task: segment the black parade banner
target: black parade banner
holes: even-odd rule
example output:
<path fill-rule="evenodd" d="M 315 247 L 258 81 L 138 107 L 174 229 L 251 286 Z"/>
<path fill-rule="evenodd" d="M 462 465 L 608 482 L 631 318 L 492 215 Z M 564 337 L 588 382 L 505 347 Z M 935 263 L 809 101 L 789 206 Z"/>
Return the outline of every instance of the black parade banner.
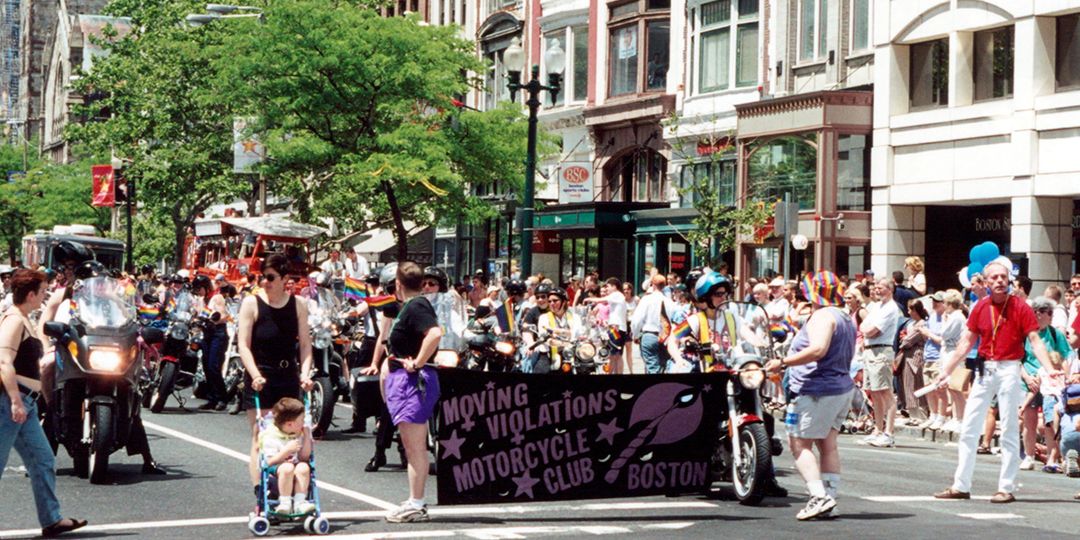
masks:
<path fill-rule="evenodd" d="M 438 371 L 442 394 L 437 409 L 437 441 L 438 503 L 442 505 L 614 498 L 704 491 L 711 483 L 709 461 L 716 443 L 719 420 L 726 414 L 726 374 L 569 376 L 558 374 L 497 373 L 452 369 Z"/>

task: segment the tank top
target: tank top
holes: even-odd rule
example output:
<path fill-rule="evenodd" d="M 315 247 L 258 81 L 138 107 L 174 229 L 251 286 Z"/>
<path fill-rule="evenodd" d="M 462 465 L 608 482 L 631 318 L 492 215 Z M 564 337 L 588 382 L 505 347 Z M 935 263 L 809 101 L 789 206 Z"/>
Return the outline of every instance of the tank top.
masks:
<path fill-rule="evenodd" d="M 839 395 L 851 390 L 854 386 L 850 371 L 851 362 L 854 355 L 854 349 L 856 329 L 853 320 L 842 310 L 835 308 L 825 308 L 824 311 L 832 316 L 837 324 L 828 349 L 823 358 L 816 362 L 791 367 L 788 372 L 790 390 L 799 395 L 824 396 Z M 793 340 L 789 354 L 794 354 L 806 348 L 810 344 L 806 326 L 804 326 Z"/>
<path fill-rule="evenodd" d="M 13 362 L 16 374 L 20 376 L 35 380 L 40 380 L 40 375 L 39 362 L 42 357 L 44 352 L 41 340 L 28 333 L 20 320 L 21 334 L 25 336 L 20 342 Z M 0 323 L 8 316 L 6 314 L 0 318 Z"/>
<path fill-rule="evenodd" d="M 299 325 L 298 323 L 295 296 L 291 296 L 284 307 L 274 308 L 264 301 L 260 296 L 256 295 L 258 310 L 258 315 L 252 329 L 251 346 L 256 365 L 262 373 L 284 374 L 289 373 L 298 376 L 297 361 L 297 350 Z"/>

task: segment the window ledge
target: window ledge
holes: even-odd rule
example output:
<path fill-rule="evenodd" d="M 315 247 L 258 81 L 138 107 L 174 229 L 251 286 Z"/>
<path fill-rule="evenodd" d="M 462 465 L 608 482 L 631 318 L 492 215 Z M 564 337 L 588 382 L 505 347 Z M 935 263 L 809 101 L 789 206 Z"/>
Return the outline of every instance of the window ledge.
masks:
<path fill-rule="evenodd" d="M 823 58 L 822 59 L 818 59 L 799 62 L 791 69 L 794 71 L 806 71 L 810 70 L 814 68 L 824 67 L 827 63 L 827 59 Z"/>
<path fill-rule="evenodd" d="M 731 88 L 724 90 L 717 90 L 706 92 L 699 92 L 691 96 L 684 99 L 684 103 L 690 103 L 702 100 L 743 94 L 757 94 L 758 90 L 758 84 L 746 86 Z"/>
<path fill-rule="evenodd" d="M 918 109 L 905 114 L 895 115 L 890 120 L 890 128 L 897 129 L 926 125 L 940 124 L 952 122 L 985 119 L 1012 114 L 1014 108 L 1012 98 L 989 100 L 962 106 L 948 107 L 935 107 Z"/>
<path fill-rule="evenodd" d="M 845 62 L 850 62 L 864 59 L 869 57 L 873 57 L 875 53 L 873 49 L 864 49 L 862 50 L 854 51 L 848 54 L 845 58 Z"/>
<path fill-rule="evenodd" d="M 1074 107 L 1080 104 L 1080 86 L 1063 87 L 1054 93 L 1035 98 L 1035 103 L 1034 107 L 1036 111 L 1040 111 Z"/>

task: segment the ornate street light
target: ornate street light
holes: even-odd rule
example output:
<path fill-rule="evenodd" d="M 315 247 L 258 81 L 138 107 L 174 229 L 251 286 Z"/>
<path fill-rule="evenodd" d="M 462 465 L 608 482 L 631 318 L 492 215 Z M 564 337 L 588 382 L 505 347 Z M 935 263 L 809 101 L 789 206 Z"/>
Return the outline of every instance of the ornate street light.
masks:
<path fill-rule="evenodd" d="M 519 218 L 519 226 L 521 233 L 521 247 L 520 272 L 522 280 L 531 274 L 534 200 L 538 111 L 541 104 L 539 96 L 542 91 L 548 92 L 554 105 L 560 89 L 562 73 L 565 68 L 565 54 L 557 40 L 545 55 L 545 63 L 549 84 L 544 86 L 540 81 L 540 69 L 538 65 L 531 66 L 531 79 L 526 83 L 519 82 L 525 65 L 525 53 L 516 37 L 509 47 L 503 52 L 503 62 L 508 72 L 508 87 L 512 101 L 516 100 L 516 95 L 519 90 L 524 90 L 527 94 L 525 103 L 529 110 L 528 136 L 523 204 Z"/>

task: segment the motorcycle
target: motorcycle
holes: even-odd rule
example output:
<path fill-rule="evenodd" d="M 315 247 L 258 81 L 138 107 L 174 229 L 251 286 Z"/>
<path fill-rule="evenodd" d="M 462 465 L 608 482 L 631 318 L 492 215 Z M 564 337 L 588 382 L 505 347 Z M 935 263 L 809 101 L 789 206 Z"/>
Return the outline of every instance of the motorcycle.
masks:
<path fill-rule="evenodd" d="M 476 318 L 468 325 L 465 337 L 467 347 L 466 368 L 481 371 L 509 372 L 517 367 L 517 338 L 509 334 L 499 334 L 495 332 L 495 322 L 491 319 L 482 319 Z"/>
<path fill-rule="evenodd" d="M 229 340 L 226 350 L 226 356 L 222 366 L 222 377 L 226 391 L 225 402 L 230 402 L 243 392 L 244 377 L 245 371 L 239 353 L 237 339 L 237 330 L 241 300 L 237 298 L 226 302 L 226 308 L 229 314 L 229 321 L 227 325 Z"/>
<path fill-rule="evenodd" d="M 53 321 L 45 324 L 44 333 L 56 342 L 57 394 L 59 424 L 57 436 L 74 462 L 76 475 L 95 484 L 104 483 L 107 477 L 110 454 L 127 445 L 133 426 L 141 411 L 138 383 L 142 368 L 138 343 L 140 333 L 133 296 L 119 281 L 110 277 L 93 277 L 77 285 L 72 297 L 71 320 L 67 323 Z M 145 339 L 154 342 L 155 336 L 149 331 Z"/>
<path fill-rule="evenodd" d="M 175 303 L 168 311 L 168 324 L 158 370 L 154 377 L 155 389 L 150 399 L 150 411 L 156 414 L 162 412 L 170 395 L 174 396 L 182 409 L 187 401 L 180 391 L 206 381 L 202 371 L 200 357 L 204 331 L 209 324 L 218 320 L 220 315 L 215 313 L 208 317 L 197 314 L 195 297 L 184 289 L 175 296 Z"/>
<path fill-rule="evenodd" d="M 700 372 L 722 372 L 730 375 L 726 383 L 727 413 L 721 422 L 711 464 L 713 479 L 733 483 L 736 496 L 743 505 L 757 505 L 765 495 L 768 482 L 773 473 L 772 460 L 775 450 L 766 426 L 766 416 L 763 411 L 761 391 L 766 378 L 764 369 L 765 359 L 754 344 L 745 341 L 737 342 L 725 351 L 719 343 L 701 343 L 690 337 L 682 344 L 681 351 L 684 358 L 693 361 Z M 743 321 L 752 319 L 744 314 Z"/>
<path fill-rule="evenodd" d="M 331 424 L 337 397 L 342 391 L 348 392 L 347 381 L 342 378 L 342 357 L 334 348 L 334 333 L 339 332 L 340 324 L 335 321 L 340 310 L 339 302 L 331 289 L 315 285 L 311 293 L 315 296 L 309 300 L 308 322 L 311 331 L 313 364 L 314 372 L 310 375 L 315 387 L 311 391 L 310 406 L 314 436 L 323 436 Z"/>

